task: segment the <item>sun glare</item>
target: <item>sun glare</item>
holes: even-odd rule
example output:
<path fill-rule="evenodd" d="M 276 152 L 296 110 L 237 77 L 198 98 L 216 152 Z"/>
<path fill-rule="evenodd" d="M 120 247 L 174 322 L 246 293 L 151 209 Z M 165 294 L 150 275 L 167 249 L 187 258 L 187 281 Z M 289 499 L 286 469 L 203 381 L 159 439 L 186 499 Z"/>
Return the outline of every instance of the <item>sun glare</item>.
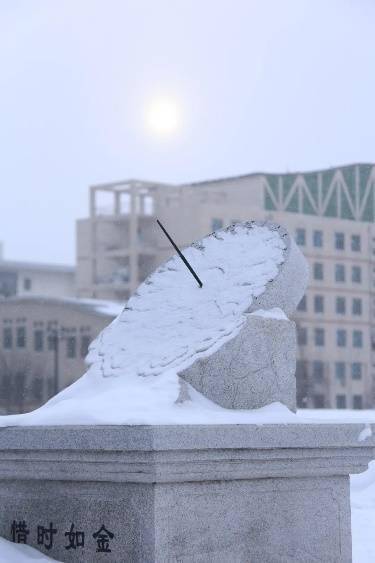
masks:
<path fill-rule="evenodd" d="M 180 125 L 180 111 L 178 105 L 173 99 L 161 98 L 152 101 L 147 109 L 146 120 L 147 127 L 150 131 L 159 135 L 170 135 L 177 131 Z"/>

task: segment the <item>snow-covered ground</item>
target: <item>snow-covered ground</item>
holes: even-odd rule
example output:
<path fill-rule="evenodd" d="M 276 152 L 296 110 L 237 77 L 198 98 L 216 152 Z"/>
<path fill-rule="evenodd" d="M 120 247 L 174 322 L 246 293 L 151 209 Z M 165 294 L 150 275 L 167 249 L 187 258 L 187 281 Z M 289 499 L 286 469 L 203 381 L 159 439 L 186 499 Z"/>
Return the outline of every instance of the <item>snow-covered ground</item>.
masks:
<path fill-rule="evenodd" d="M 351 500 L 352 522 L 353 563 L 375 563 L 375 461 L 370 464 L 369 469 L 364 473 L 352 476 L 351 479 Z"/>
<path fill-rule="evenodd" d="M 0 563 L 46 563 L 56 561 L 43 554 L 37 550 L 27 545 L 10 542 L 0 537 Z"/>

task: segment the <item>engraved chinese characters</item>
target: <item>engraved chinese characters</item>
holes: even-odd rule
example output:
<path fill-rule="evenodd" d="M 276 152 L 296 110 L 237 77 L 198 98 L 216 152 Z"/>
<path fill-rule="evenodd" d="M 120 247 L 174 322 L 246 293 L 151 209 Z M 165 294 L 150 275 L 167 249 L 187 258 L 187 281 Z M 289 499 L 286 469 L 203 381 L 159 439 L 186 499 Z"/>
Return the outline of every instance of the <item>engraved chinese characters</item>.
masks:
<path fill-rule="evenodd" d="M 102 524 L 96 532 L 87 534 L 82 530 L 76 529 L 75 523 L 71 523 L 69 530 L 59 534 L 59 530 L 54 525 L 51 521 L 48 527 L 41 525 L 37 525 L 36 530 L 36 537 L 37 545 L 43 546 L 45 549 L 49 550 L 53 547 L 55 542 L 62 541 L 62 536 L 65 536 L 64 548 L 68 550 L 80 548 L 85 548 L 85 536 L 87 535 L 91 544 L 96 544 L 96 553 L 111 553 L 112 542 L 115 538 L 115 534 L 109 530 Z M 30 530 L 25 520 L 13 520 L 11 527 L 11 538 L 14 543 L 20 543 L 27 544 L 28 536 L 30 536 Z"/>

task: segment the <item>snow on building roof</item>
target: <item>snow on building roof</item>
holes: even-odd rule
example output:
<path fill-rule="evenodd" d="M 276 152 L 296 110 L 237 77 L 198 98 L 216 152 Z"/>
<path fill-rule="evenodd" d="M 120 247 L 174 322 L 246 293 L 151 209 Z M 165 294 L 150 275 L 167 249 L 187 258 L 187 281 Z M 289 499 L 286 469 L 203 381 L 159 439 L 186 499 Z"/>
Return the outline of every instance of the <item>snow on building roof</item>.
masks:
<path fill-rule="evenodd" d="M 4 299 L 0 301 L 1 303 L 19 305 L 26 303 L 35 303 L 44 306 L 49 306 L 53 305 L 69 307 L 87 312 L 106 316 L 114 318 L 120 314 L 124 307 L 125 304 L 111 301 L 81 298 L 58 297 L 42 296 L 44 295 L 37 296 L 31 295 L 33 296 L 17 296 Z"/>
<path fill-rule="evenodd" d="M 48 264 L 33 262 L 29 262 L 8 260 L 0 259 L 0 270 L 33 271 L 40 271 L 58 273 L 75 274 L 75 266 L 56 264 Z"/>

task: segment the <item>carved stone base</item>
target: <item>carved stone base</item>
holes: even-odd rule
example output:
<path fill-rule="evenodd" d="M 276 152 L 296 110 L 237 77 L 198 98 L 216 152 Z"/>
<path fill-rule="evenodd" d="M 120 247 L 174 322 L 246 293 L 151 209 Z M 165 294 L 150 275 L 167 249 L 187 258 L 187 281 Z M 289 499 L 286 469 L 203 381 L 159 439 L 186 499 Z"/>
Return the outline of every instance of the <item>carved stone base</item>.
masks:
<path fill-rule="evenodd" d="M 374 454 L 374 440 L 357 441 L 363 425 L 312 425 L 234 425 L 202 426 L 9 428 L 0 430 L 0 535 L 8 539 L 23 540 L 60 561 L 128 563 L 209 562 L 213 563 L 350 562 L 351 548 L 349 474 L 363 471 Z"/>

